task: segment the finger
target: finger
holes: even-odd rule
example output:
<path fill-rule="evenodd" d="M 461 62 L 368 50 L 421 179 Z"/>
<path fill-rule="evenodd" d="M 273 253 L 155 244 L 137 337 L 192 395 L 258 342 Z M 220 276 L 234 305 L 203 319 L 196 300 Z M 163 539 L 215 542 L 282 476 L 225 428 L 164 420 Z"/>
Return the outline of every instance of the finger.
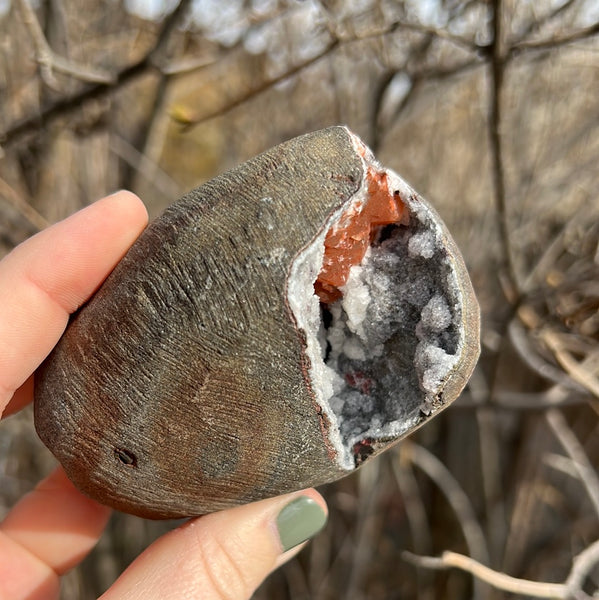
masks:
<path fill-rule="evenodd" d="M 32 375 L 13 393 L 12 397 L 6 406 L 0 417 L 3 418 L 11 415 L 17 412 L 31 402 L 33 398 L 34 382 L 34 376 Z"/>
<path fill-rule="evenodd" d="M 326 522 L 326 505 L 321 496 L 311 489 L 213 514 L 195 519 L 159 539 L 137 558 L 101 599 L 112 600 L 201 598 L 205 600 L 246 600 L 271 571 L 294 554 L 301 543 L 315 535 Z"/>
<path fill-rule="evenodd" d="M 59 580 L 57 574 L 48 566 L 0 531 L 0 598 L 8 600 L 47 600 L 53 598 L 58 598 L 59 590 Z"/>
<path fill-rule="evenodd" d="M 57 468 L 52 474 L 45 479 L 31 492 L 25 496 L 14 506 L 0 526 L 0 531 L 16 542 L 58 574 L 62 574 L 79 562 L 92 548 L 103 531 L 110 514 L 110 509 L 97 503 L 81 494 L 68 479 L 61 468 Z"/>
<path fill-rule="evenodd" d="M 22 385 L 55 345 L 67 323 L 69 314 L 78 308 L 93 292 L 113 268 L 140 233 L 147 221 L 147 214 L 140 200 L 133 193 L 119 192 L 82 210 L 65 220 L 45 230 L 23 243 L 0 262 L 0 393 L 0 414 L 17 388 Z"/>

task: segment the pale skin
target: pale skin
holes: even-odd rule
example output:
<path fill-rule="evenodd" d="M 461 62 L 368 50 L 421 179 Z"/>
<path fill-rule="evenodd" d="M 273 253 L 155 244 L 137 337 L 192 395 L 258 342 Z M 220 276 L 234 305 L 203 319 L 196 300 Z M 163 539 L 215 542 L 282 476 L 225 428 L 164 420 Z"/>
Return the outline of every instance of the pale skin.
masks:
<path fill-rule="evenodd" d="M 33 399 L 33 373 L 57 342 L 67 324 L 69 315 L 84 303 L 118 262 L 146 225 L 147 213 L 141 201 L 131 193 L 119 192 L 92 205 L 24 242 L 0 262 L 0 412 L 3 418 L 21 409 Z M 324 499 L 314 490 L 310 489 L 194 519 L 165 535 L 146 549 L 102 596 L 103 600 L 130 599 L 174 599 L 189 598 L 241 600 L 248 598 L 269 573 L 297 553 L 301 545 L 283 554 L 275 524 L 278 512 L 296 496 L 310 496 L 326 510 Z M 110 517 L 110 510 L 79 493 L 59 467 L 14 506 L 0 526 L 0 600 L 45 600 L 59 597 L 60 576 L 79 563 L 95 545 Z"/>

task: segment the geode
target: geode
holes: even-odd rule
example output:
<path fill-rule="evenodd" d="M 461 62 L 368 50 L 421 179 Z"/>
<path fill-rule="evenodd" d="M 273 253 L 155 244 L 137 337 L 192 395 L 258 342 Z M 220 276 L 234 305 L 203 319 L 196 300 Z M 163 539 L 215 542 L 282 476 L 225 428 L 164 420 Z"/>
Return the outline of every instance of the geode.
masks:
<path fill-rule="evenodd" d="M 93 297 L 72 318 L 64 335 L 36 374 L 35 417 L 37 431 L 79 489 L 106 505 L 145 517 L 166 518 L 197 515 L 331 481 L 348 474 L 425 423 L 457 397 L 468 380 L 479 353 L 479 311 L 462 257 L 436 212 L 396 174 L 383 168 L 359 139 L 345 127 L 334 127 L 289 140 L 194 190 L 168 208 L 142 234 Z"/>

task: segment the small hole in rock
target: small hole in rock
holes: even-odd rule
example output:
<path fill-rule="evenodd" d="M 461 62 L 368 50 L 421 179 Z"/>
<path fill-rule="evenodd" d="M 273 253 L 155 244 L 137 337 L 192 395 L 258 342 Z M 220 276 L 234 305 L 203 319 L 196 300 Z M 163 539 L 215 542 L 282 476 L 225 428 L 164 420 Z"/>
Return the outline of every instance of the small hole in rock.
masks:
<path fill-rule="evenodd" d="M 355 466 L 358 467 L 374 453 L 374 449 L 371 444 L 372 441 L 368 438 L 354 444 L 353 450 Z"/>
<path fill-rule="evenodd" d="M 117 457 L 124 465 L 132 467 L 136 467 L 137 463 L 137 459 L 135 455 L 131 452 L 127 450 L 116 448 L 115 453 Z"/>
<path fill-rule="evenodd" d="M 397 230 L 398 226 L 397 224 L 389 224 L 380 227 L 377 232 L 373 241 L 373 245 L 379 245 L 386 240 L 391 238 L 395 231 Z"/>
<path fill-rule="evenodd" d="M 333 319 L 332 315 L 327 305 L 320 303 L 321 313 L 321 317 L 323 326 L 327 331 L 332 323 Z"/>
<path fill-rule="evenodd" d="M 324 330 L 328 330 L 332 323 L 333 319 L 332 315 L 327 305 L 320 303 L 321 315 L 321 320 Z M 324 360 L 326 364 L 330 356 L 332 349 L 331 343 L 327 339 Z"/>

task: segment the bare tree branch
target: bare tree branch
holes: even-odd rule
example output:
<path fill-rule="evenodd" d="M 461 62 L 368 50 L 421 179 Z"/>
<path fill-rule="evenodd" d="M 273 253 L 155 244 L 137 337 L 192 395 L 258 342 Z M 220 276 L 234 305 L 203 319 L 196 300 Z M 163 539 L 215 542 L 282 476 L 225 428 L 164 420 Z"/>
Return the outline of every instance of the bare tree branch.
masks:
<path fill-rule="evenodd" d="M 596 397 L 599 398 L 599 379 L 592 373 L 590 369 L 579 363 L 575 360 L 571 353 L 567 351 L 557 334 L 549 329 L 544 329 L 540 335 L 542 340 L 553 353 L 557 361 L 573 380 L 580 384 Z M 599 348 L 589 355 L 583 362 L 588 363 L 592 362 L 596 363 L 599 356 Z"/>
<path fill-rule="evenodd" d="M 541 18 L 535 20 L 531 20 L 525 29 L 520 35 L 522 42 L 525 42 L 528 37 L 533 33 L 540 30 L 543 26 L 552 21 L 569 10 L 579 0 L 567 0 L 564 4 L 560 5 L 554 10 L 549 12 Z"/>
<path fill-rule="evenodd" d="M 112 134 L 110 140 L 110 147 L 111 151 L 124 160 L 137 171 L 140 173 L 168 198 L 173 198 L 178 196 L 181 192 L 177 183 L 155 163 L 149 159 L 146 155 L 141 153 L 132 145 L 119 135 Z"/>
<path fill-rule="evenodd" d="M 170 31 L 169 25 L 191 0 L 183 0 L 165 23 L 154 48 L 147 53 L 141 60 L 116 74 L 110 83 L 102 83 L 82 91 L 69 98 L 65 98 L 41 110 L 40 114 L 15 124 L 5 131 L 0 133 L 0 142 L 7 146 L 34 132 L 41 122 L 47 122 L 61 117 L 90 99 L 97 98 L 120 87 L 151 69 L 156 69 L 167 76 L 178 74 L 182 63 L 176 64 L 174 68 L 168 65 L 162 66 L 163 62 L 157 58 L 166 37 L 165 31 Z M 191 119 L 186 123 L 186 127 L 193 127 L 225 114 L 285 80 L 291 78 L 333 52 L 339 46 L 389 34 L 406 24 L 398 21 L 391 23 L 388 27 L 370 33 L 342 39 L 333 36 L 328 45 L 317 54 L 299 63 L 280 75 L 263 81 L 227 104 L 196 119 Z M 436 79 L 441 80 L 481 65 L 480 59 L 473 58 L 450 68 L 441 68 L 425 69 L 409 75 L 424 80 Z M 209 63 L 201 59 L 187 68 L 199 68 Z M 434 30 L 429 31 L 424 27 L 423 33 L 434 34 Z M 440 33 L 441 38 L 447 35 Z"/>
<path fill-rule="evenodd" d="M 177 26 L 191 4 L 191 0 L 181 0 L 176 8 L 164 21 L 160 31 L 152 47 L 142 58 L 115 74 L 110 83 L 99 83 L 85 87 L 80 91 L 73 95 L 62 98 L 44 107 L 37 113 L 11 125 L 5 130 L 0 132 L 0 143 L 6 147 L 18 143 L 28 136 L 35 135 L 39 128 L 41 123 L 50 123 L 80 108 L 87 101 L 101 98 L 139 77 L 149 71 L 156 69 L 159 55 L 163 52 L 172 32 Z"/>
<path fill-rule="evenodd" d="M 573 597 L 581 597 L 576 594 L 582 587 L 586 578 L 590 572 L 599 562 L 599 540 L 597 540 L 575 557 L 571 571 L 565 583 L 570 592 Z"/>
<path fill-rule="evenodd" d="M 412 542 L 412 547 L 416 553 L 421 555 L 428 554 L 432 547 L 432 538 L 430 526 L 427 518 L 424 501 L 414 474 L 412 465 L 406 453 L 400 452 L 390 460 L 393 471 L 404 505 Z M 423 582 L 418 574 L 420 591 L 417 598 L 429 598 L 434 599 L 434 591 L 422 584 L 429 583 L 423 578 Z"/>
<path fill-rule="evenodd" d="M 549 271 L 553 266 L 565 248 L 565 242 L 566 238 L 570 232 L 585 222 L 588 217 L 583 210 L 574 214 L 571 219 L 567 222 L 555 236 L 545 250 L 526 278 L 523 284 L 523 293 L 528 294 L 532 292 L 544 279 Z"/>
<path fill-rule="evenodd" d="M 339 597 L 348 600 L 357 600 L 357 593 L 361 588 L 366 566 L 376 544 L 384 525 L 382 514 L 377 509 L 379 498 L 383 490 L 381 485 L 376 485 L 382 465 L 380 461 L 372 465 L 369 470 L 364 470 L 359 474 L 358 479 L 360 490 L 358 494 L 358 509 L 356 519 L 356 526 L 353 541 L 355 548 L 350 569 L 347 578 L 344 595 L 340 593 Z"/>
<path fill-rule="evenodd" d="M 555 470 L 567 475 L 578 480 L 578 475 L 574 463 L 572 459 L 561 454 L 549 453 L 543 456 L 543 463 Z"/>
<path fill-rule="evenodd" d="M 418 566 L 435 569 L 457 568 L 471 574 L 478 580 L 483 581 L 497 589 L 512 593 L 538 598 L 557 599 L 566 599 L 570 597 L 570 588 L 563 584 L 545 583 L 516 578 L 494 570 L 467 556 L 449 551 L 444 551 L 440 557 L 420 557 L 404 551 L 402 555 L 407 561 Z"/>
<path fill-rule="evenodd" d="M 593 598 L 582 590 L 582 586 L 589 573 L 599 562 L 599 540 L 597 540 L 575 557 L 573 561 L 570 573 L 564 583 L 551 583 L 539 582 L 513 577 L 501 572 L 496 571 L 467 556 L 447 550 L 439 557 L 419 556 L 406 551 L 401 554 L 405 560 L 417 566 L 432 569 L 438 569 L 457 568 L 470 574 L 477 579 L 485 582 L 497 589 L 507 592 L 537 598 L 572 600 L 589 600 Z"/>
<path fill-rule="evenodd" d="M 319 2 L 323 12 L 328 15 L 327 28 L 332 37 L 336 38 L 342 43 L 350 43 L 380 37 L 400 30 L 411 31 L 442 40 L 474 53 L 485 53 L 487 48 L 465 38 L 451 34 L 448 30 L 427 26 L 414 21 L 396 20 L 386 24 L 385 27 L 374 27 L 369 31 L 358 33 L 353 29 L 351 21 L 347 18 L 341 21 L 330 15 L 330 11 L 323 4 Z M 373 9 L 369 8 L 360 15 L 351 15 L 351 20 L 359 20 L 360 16 L 368 16 Z"/>
<path fill-rule="evenodd" d="M 49 222 L 24 199 L 5 181 L 0 177 L 0 197 L 4 198 L 7 202 L 38 231 L 42 230 L 49 225 Z"/>
<path fill-rule="evenodd" d="M 494 408 L 488 405 L 477 408 L 476 417 L 478 428 L 478 450 L 480 455 L 482 484 L 487 520 L 487 541 L 491 557 L 496 562 L 501 555 L 501 549 L 504 545 L 507 534 L 506 525 L 505 505 L 502 499 L 501 452 L 501 443 L 499 438 L 497 412 Z"/>
<path fill-rule="evenodd" d="M 502 24 L 503 15 L 502 8 L 502 0 L 493 0 L 493 39 L 490 50 L 491 92 L 490 111 L 488 125 L 491 153 L 495 207 L 498 217 L 500 237 L 502 244 L 503 263 L 502 268 L 507 281 L 508 288 L 506 292 L 507 298 L 512 304 L 516 304 L 520 289 L 512 249 L 508 210 L 506 198 L 504 164 L 501 134 L 502 116 L 502 97 L 505 63 Z"/>
<path fill-rule="evenodd" d="M 589 498 L 594 508 L 596 515 L 599 515 L 599 478 L 596 471 L 591 464 L 586 453 L 578 440 L 568 425 L 565 419 L 560 411 L 556 409 L 549 409 L 545 416 L 546 420 L 554 434 L 568 455 L 572 460 L 580 481 L 586 490 Z"/>
<path fill-rule="evenodd" d="M 559 385 L 555 385 L 544 392 L 511 392 L 507 391 L 495 393 L 494 401 L 494 405 L 509 410 L 546 410 L 547 408 L 556 407 L 571 406 L 579 404 L 588 404 L 590 397 L 588 394 L 573 392 Z"/>
<path fill-rule="evenodd" d="M 197 56 L 192 57 L 184 57 L 179 60 L 172 61 L 160 67 L 160 72 L 167 76 L 180 75 L 192 72 L 214 64 L 218 59 L 214 56 Z"/>
<path fill-rule="evenodd" d="M 471 555 L 476 556 L 483 562 L 489 562 L 489 554 L 484 534 L 475 514 L 472 506 L 466 494 L 442 462 L 422 446 L 409 442 L 403 442 L 403 450 L 411 461 L 429 476 L 433 480 L 445 497 L 453 510 L 460 525 L 467 545 Z M 485 595 L 483 588 L 479 588 L 475 596 L 482 599 Z"/>
<path fill-rule="evenodd" d="M 409 452 L 400 452 L 395 456 L 395 460 L 392 460 L 392 466 L 394 474 L 404 502 L 412 537 L 414 550 L 421 554 L 427 552 L 426 548 L 432 548 L 430 528 L 426 518 L 426 514 L 416 479 L 413 472 L 411 461 L 409 457 Z"/>
<path fill-rule="evenodd" d="M 518 354 L 526 365 L 540 376 L 575 392 L 585 394 L 587 391 L 583 385 L 575 381 L 562 370 L 539 355 L 530 342 L 529 336 L 521 322 L 517 319 L 513 319 L 508 328 L 508 333 L 511 341 Z"/>
<path fill-rule="evenodd" d="M 530 51 L 536 51 L 553 50 L 575 42 L 585 40 L 593 37 L 599 34 L 599 23 L 595 23 L 589 27 L 560 36 L 538 41 L 522 41 L 515 44 L 510 48 L 509 54 L 509 58 L 513 58 L 523 52 Z"/>
<path fill-rule="evenodd" d="M 266 79 L 231 101 L 225 105 L 207 113 L 196 119 L 189 119 L 187 127 L 193 127 L 209 121 L 214 118 L 224 115 L 271 88 L 284 81 L 293 77 L 316 63 L 333 52 L 339 45 L 339 40 L 333 39 L 326 47 L 313 56 L 289 69 L 283 73 L 273 78 Z"/>
<path fill-rule="evenodd" d="M 56 54 L 50 47 L 44 35 L 36 15 L 28 0 L 17 0 L 19 8 L 35 47 L 36 59 L 39 65 L 42 78 L 49 87 L 55 90 L 60 89 L 52 71 L 58 71 L 89 83 L 112 84 L 116 81 L 115 76 L 107 71 L 101 69 L 97 69 L 68 60 Z"/>

